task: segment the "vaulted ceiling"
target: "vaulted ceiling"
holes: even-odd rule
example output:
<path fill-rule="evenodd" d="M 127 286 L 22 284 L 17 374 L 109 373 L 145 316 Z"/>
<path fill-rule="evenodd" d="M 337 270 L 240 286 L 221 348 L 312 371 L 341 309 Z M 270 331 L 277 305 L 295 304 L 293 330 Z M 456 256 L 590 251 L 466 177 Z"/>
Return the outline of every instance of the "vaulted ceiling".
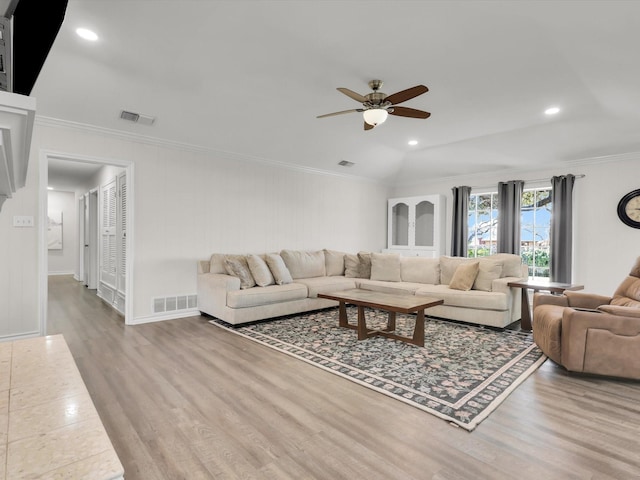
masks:
<path fill-rule="evenodd" d="M 61 30 L 33 89 L 38 115 L 134 133 L 173 142 L 195 145 L 236 155 L 383 180 L 395 184 L 474 173 L 537 168 L 580 159 L 640 151 L 640 63 L 636 57 L 640 38 L 640 1 L 346 1 L 70 0 Z M 342 86 L 363 94 L 369 93 L 367 81 L 382 78 L 387 95 L 423 83 L 430 91 L 403 104 L 432 113 L 427 120 L 391 116 L 384 125 L 365 132 L 360 112 L 317 120 L 317 115 L 359 107 L 355 101 L 335 90 Z M 157 117 L 152 126 L 131 123 L 118 118 L 122 109 Z M 100 38 L 94 43 L 84 41 L 74 33 L 77 27 L 92 28 Z M 561 108 L 556 116 L 546 116 L 543 111 L 552 105 Z M 348 169 L 337 165 L 341 159 L 356 163 Z M 406 143 L 413 139 L 419 142 L 415 147 Z"/>

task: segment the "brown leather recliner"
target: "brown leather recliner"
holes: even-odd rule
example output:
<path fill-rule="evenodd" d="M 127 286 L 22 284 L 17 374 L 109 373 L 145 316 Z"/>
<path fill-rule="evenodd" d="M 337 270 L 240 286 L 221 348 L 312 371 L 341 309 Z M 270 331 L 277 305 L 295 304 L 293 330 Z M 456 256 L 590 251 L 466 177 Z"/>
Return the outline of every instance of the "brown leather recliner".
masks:
<path fill-rule="evenodd" d="M 571 291 L 567 291 L 562 295 L 555 295 L 538 293 L 534 294 L 533 323 L 533 331 L 534 341 L 547 356 L 570 371 L 635 379 L 640 379 L 640 256 L 629 274 L 617 289 L 612 297 Z"/>

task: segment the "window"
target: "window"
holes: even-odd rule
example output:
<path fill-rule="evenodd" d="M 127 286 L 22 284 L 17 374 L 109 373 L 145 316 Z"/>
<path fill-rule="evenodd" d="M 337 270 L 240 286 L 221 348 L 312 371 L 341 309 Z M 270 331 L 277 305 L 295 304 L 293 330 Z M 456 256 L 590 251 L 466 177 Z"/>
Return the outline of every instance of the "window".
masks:
<path fill-rule="evenodd" d="M 521 256 L 529 268 L 529 276 L 534 278 L 549 277 L 550 232 L 551 220 L 551 188 L 525 190 L 522 195 L 521 210 Z"/>
<path fill-rule="evenodd" d="M 497 252 L 497 227 L 498 205 L 498 196 L 497 192 L 485 193 L 487 194 L 470 195 L 468 227 L 469 232 L 467 257 L 478 257 L 491 255 Z"/>
<path fill-rule="evenodd" d="M 521 256 L 529 268 L 529 276 L 534 278 L 549 277 L 550 230 L 551 214 L 551 187 L 528 189 L 523 192 L 521 203 Z M 497 252 L 497 238 L 498 196 L 497 192 L 470 195 L 468 218 L 468 257 L 478 257 L 491 255 Z"/>

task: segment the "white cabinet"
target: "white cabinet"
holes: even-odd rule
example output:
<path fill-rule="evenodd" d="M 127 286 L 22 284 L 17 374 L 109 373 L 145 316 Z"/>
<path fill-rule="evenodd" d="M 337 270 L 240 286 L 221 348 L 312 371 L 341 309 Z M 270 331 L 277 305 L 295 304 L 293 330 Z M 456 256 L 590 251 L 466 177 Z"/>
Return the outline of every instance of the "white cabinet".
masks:
<path fill-rule="evenodd" d="M 0 91 L 0 210 L 6 198 L 11 198 L 13 193 L 20 188 L 25 187 L 32 133 L 35 116 L 35 98 L 6 92 Z"/>
<path fill-rule="evenodd" d="M 445 228 L 445 197 L 441 195 L 428 195 L 422 196 L 388 199 L 388 239 L 386 252 L 392 252 L 412 256 L 420 256 L 437 257 L 444 254 Z"/>

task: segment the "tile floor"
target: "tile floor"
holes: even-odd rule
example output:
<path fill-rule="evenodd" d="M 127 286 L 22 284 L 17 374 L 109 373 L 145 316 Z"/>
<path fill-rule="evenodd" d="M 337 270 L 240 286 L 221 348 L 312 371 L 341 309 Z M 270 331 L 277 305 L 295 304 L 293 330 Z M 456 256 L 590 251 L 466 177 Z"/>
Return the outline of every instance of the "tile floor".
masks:
<path fill-rule="evenodd" d="M 73 478 L 77 479 L 112 480 L 125 478 L 123 468 L 108 437 L 63 336 L 55 335 L 0 343 L 0 480 Z"/>

